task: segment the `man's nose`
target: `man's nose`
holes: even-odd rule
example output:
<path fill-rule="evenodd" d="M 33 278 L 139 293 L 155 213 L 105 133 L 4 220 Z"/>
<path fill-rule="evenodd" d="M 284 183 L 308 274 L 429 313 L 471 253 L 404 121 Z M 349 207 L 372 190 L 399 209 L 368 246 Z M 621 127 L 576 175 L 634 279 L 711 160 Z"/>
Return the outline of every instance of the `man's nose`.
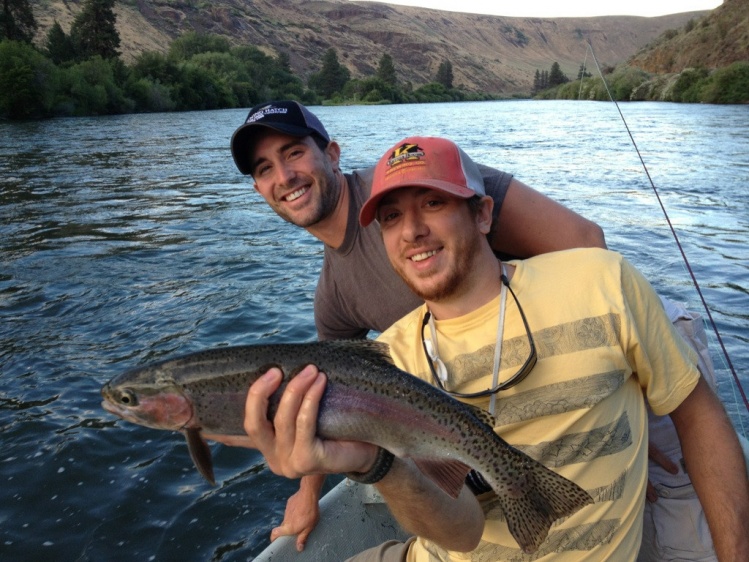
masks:
<path fill-rule="evenodd" d="M 288 185 L 292 183 L 295 178 L 297 174 L 293 166 L 289 165 L 285 163 L 282 163 L 277 166 L 276 170 L 277 174 L 277 182 L 283 185 Z"/>
<path fill-rule="evenodd" d="M 403 216 L 403 239 L 409 242 L 414 242 L 429 232 L 428 226 L 419 212 L 414 210 L 407 210 Z"/>

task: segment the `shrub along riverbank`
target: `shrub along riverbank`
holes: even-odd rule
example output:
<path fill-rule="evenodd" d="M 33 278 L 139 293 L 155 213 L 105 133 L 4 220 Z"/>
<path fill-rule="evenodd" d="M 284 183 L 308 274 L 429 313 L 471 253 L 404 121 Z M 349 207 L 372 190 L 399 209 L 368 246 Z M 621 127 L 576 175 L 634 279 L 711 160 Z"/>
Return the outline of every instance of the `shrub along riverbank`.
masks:
<path fill-rule="evenodd" d="M 321 72 L 311 75 L 308 86 L 292 72 L 287 56 L 270 57 L 254 46 L 232 47 L 224 37 L 187 33 L 173 42 L 168 53 L 146 52 L 141 54 L 132 65 L 126 65 L 118 56 L 106 57 L 95 55 L 85 59 L 56 62 L 53 57 L 24 41 L 0 40 L 0 118 L 17 119 L 151 112 L 202 110 L 249 107 L 270 99 L 295 99 L 307 104 L 410 103 L 444 102 L 497 99 L 491 95 L 465 91 L 436 81 L 417 88 L 396 82 L 394 68 L 390 74 L 378 70 L 378 75 L 357 80 L 345 75 L 341 78 L 335 53 L 324 63 Z M 384 54 L 383 63 L 391 60 Z M 331 64 L 335 81 L 330 77 Z"/>
<path fill-rule="evenodd" d="M 688 68 L 679 73 L 660 75 L 650 74 L 636 68 L 622 65 L 605 75 L 606 83 L 613 98 L 617 101 L 663 101 L 693 103 L 738 104 L 749 103 L 749 61 L 739 61 L 728 66 L 711 71 L 699 68 Z M 587 77 L 580 80 L 571 81 L 538 93 L 535 99 L 576 99 L 608 101 L 610 96 L 601 77 Z"/>

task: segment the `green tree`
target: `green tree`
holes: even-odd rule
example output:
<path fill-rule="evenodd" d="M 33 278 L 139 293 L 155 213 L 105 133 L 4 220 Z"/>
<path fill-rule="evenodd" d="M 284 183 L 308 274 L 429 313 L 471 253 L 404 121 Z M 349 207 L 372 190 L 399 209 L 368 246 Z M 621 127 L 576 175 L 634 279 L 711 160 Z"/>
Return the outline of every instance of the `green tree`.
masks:
<path fill-rule="evenodd" d="M 48 32 L 45 45 L 45 50 L 46 54 L 54 63 L 58 65 L 75 60 L 75 49 L 72 40 L 65 33 L 59 23 L 55 20 L 53 25 Z"/>
<path fill-rule="evenodd" d="M 133 100 L 138 111 L 161 112 L 171 111 L 175 109 L 176 105 L 171 96 L 171 89 L 169 86 L 156 82 L 144 77 L 138 78 L 133 77 L 126 84 L 126 95 Z"/>
<path fill-rule="evenodd" d="M 0 116 L 12 119 L 21 119 L 46 117 L 51 114 L 56 87 L 57 69 L 52 63 L 30 45 L 24 42 L 4 40 L 0 42 Z"/>
<path fill-rule="evenodd" d="M 324 54 L 322 69 L 317 73 L 311 75 L 309 81 L 309 86 L 325 98 L 331 98 L 336 94 L 341 92 L 350 78 L 350 73 L 346 67 L 340 64 L 336 50 L 332 47 Z"/>
<path fill-rule="evenodd" d="M 551 87 L 563 84 L 569 81 L 569 79 L 562 71 L 559 63 L 555 61 L 552 65 L 548 77 L 548 86 Z"/>
<path fill-rule="evenodd" d="M 708 71 L 703 68 L 689 68 L 682 71 L 676 80 L 671 90 L 671 101 L 678 102 L 688 102 L 695 103 L 701 101 L 700 96 L 700 91 L 708 75 Z"/>
<path fill-rule="evenodd" d="M 115 26 L 116 16 L 113 10 L 115 0 L 86 0 L 81 11 L 76 17 L 71 27 L 70 36 L 76 50 L 78 60 L 82 61 L 97 56 L 107 59 L 119 57 L 120 38 Z"/>
<path fill-rule="evenodd" d="M 737 61 L 726 67 L 714 71 L 710 78 L 710 83 L 705 86 L 702 102 L 717 103 L 744 104 L 749 103 L 749 61 Z"/>
<path fill-rule="evenodd" d="M 2 11 L 0 14 L 0 40 L 5 39 L 24 42 L 30 44 L 37 29 L 37 24 L 34 17 L 33 12 L 28 0 L 3 0 L 2 5 Z"/>
<path fill-rule="evenodd" d="M 450 61 L 446 59 L 440 65 L 437 72 L 435 80 L 438 83 L 448 90 L 453 88 L 453 74 L 452 65 Z"/>
<path fill-rule="evenodd" d="M 231 106 L 232 93 L 229 87 L 217 78 L 216 74 L 204 66 L 198 61 L 192 61 L 182 64 L 179 81 L 173 87 L 173 94 L 178 110 L 203 110 L 218 109 Z"/>
<path fill-rule="evenodd" d="M 384 81 L 377 77 L 371 77 L 360 82 L 358 95 L 363 102 L 370 103 L 380 103 L 384 102 L 395 103 L 400 103 L 405 101 L 402 91 L 398 87 Z"/>
<path fill-rule="evenodd" d="M 180 70 L 177 64 L 162 54 L 157 52 L 144 52 L 139 55 L 131 66 L 131 75 L 135 80 L 143 78 L 155 83 L 160 83 L 164 85 L 171 85 L 179 79 Z"/>
<path fill-rule="evenodd" d="M 121 71 L 116 59 L 105 59 L 99 56 L 95 56 L 63 70 L 61 76 L 61 94 L 64 100 L 62 105 L 68 108 L 66 112 L 75 116 L 116 114 L 130 112 L 135 108 L 134 103 L 126 97 L 119 83 L 118 75 Z"/>
<path fill-rule="evenodd" d="M 532 88 L 531 95 L 534 95 L 541 91 L 541 74 L 539 69 L 536 69 L 534 77 L 533 87 Z"/>
<path fill-rule="evenodd" d="M 537 69 L 535 72 L 533 86 L 532 91 L 532 95 L 534 96 L 547 89 L 550 87 L 549 75 L 549 71 L 545 70 L 542 71 Z"/>
<path fill-rule="evenodd" d="M 397 86 L 397 79 L 396 72 L 392 56 L 386 53 L 381 56 L 378 67 L 376 77 L 384 83 L 391 86 Z"/>

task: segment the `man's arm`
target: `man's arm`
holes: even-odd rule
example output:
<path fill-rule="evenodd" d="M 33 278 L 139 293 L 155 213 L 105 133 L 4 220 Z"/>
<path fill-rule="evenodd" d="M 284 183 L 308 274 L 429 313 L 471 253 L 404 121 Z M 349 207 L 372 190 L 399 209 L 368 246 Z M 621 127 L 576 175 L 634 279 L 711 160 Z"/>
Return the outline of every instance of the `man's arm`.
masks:
<path fill-rule="evenodd" d="M 742 451 L 734 429 L 723 407 L 704 379 L 700 378 L 698 384 L 689 396 L 670 414 L 679 435 L 688 473 L 705 512 L 718 558 L 721 562 L 734 562 L 745 561 L 749 548 L 749 483 Z"/>
<path fill-rule="evenodd" d="M 406 531 L 429 540 L 449 550 L 467 552 L 477 548 L 484 529 L 484 514 L 473 493 L 465 485 L 456 500 L 440 489 L 420 472 L 412 462 L 403 460 L 396 457 L 388 474 L 375 486 L 384 498 L 391 512 Z"/>
<path fill-rule="evenodd" d="M 298 552 L 303 551 L 310 534 L 318 524 L 320 516 L 319 500 L 326 475 L 309 475 L 301 478 L 299 490 L 288 499 L 282 523 L 271 531 L 270 538 L 271 542 L 282 536 L 296 536 L 296 548 Z"/>
<path fill-rule="evenodd" d="M 515 179 L 512 179 L 500 208 L 499 214 L 490 240 L 493 250 L 518 257 L 524 258 L 549 252 L 579 247 L 594 247 L 607 248 L 603 231 L 598 225 Z"/>

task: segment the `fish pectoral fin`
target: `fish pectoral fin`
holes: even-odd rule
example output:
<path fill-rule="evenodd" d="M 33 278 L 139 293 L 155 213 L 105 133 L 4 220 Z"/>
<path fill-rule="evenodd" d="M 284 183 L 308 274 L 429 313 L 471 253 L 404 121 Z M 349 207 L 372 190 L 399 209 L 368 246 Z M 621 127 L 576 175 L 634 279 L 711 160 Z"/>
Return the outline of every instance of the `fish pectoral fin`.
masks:
<path fill-rule="evenodd" d="M 465 478 L 471 468 L 460 461 L 437 459 L 413 458 L 414 462 L 421 472 L 431 480 L 446 493 L 452 497 L 457 498 L 465 482 Z"/>
<path fill-rule="evenodd" d="M 211 485 L 216 485 L 212 465 L 212 457 L 210 449 L 206 442 L 203 438 L 199 429 L 191 428 L 184 431 L 190 455 L 198 471 Z"/>

